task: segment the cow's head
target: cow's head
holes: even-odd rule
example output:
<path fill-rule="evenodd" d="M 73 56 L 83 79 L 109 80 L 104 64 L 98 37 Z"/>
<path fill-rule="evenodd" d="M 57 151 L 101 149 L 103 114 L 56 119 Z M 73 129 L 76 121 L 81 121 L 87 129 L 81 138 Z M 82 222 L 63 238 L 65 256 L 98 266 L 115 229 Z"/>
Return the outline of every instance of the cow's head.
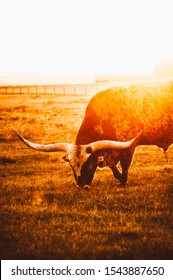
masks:
<path fill-rule="evenodd" d="M 98 155 L 101 150 L 110 149 L 114 150 L 119 151 L 130 148 L 137 145 L 142 131 L 136 136 L 136 137 L 129 141 L 125 142 L 114 141 L 108 140 L 102 140 L 98 141 L 85 145 L 77 145 L 66 143 L 43 144 L 39 144 L 33 143 L 24 138 L 16 132 L 14 132 L 18 135 L 19 139 L 32 149 L 45 152 L 55 152 L 62 151 L 66 152 L 66 155 L 62 157 L 65 161 L 69 163 L 73 171 L 76 182 L 78 187 L 89 187 L 91 183 L 96 169 L 98 164 Z"/>

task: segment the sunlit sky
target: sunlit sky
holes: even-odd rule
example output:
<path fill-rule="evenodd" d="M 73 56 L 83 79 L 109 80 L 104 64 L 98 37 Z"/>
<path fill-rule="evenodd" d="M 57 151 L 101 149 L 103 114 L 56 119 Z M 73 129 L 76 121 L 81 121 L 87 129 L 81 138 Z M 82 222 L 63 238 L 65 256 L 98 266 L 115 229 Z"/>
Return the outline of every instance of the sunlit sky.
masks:
<path fill-rule="evenodd" d="M 37 75 L 49 75 L 60 76 L 126 74 L 148 74 L 152 73 L 158 63 L 166 61 L 173 61 L 173 18 L 172 14 L 173 8 L 173 0 L 10 0 L 0 0 L 0 75 L 28 75 L 32 76 Z"/>

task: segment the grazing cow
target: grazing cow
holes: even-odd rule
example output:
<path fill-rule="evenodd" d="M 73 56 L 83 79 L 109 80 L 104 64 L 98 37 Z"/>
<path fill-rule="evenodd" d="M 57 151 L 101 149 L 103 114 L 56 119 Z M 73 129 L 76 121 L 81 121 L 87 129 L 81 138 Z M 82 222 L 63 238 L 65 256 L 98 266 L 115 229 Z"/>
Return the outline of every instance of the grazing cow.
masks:
<path fill-rule="evenodd" d="M 78 187 L 90 186 L 97 167 L 109 166 L 114 174 L 114 177 L 120 181 L 121 185 L 125 186 L 128 178 L 128 171 L 137 145 L 156 145 L 166 151 L 173 142 L 173 108 L 172 104 L 173 98 L 173 81 L 165 84 L 133 85 L 122 87 L 111 88 L 100 92 L 91 99 L 86 109 L 85 115 L 76 137 L 75 145 L 63 143 L 45 145 L 33 144 L 19 135 L 20 139 L 31 148 L 48 152 L 62 150 L 67 152 L 67 155 L 62 158 L 69 162 L 73 170 Z M 122 168 L 121 174 L 117 167 L 119 161 Z M 143 131 L 138 134 L 139 131 Z M 133 138 L 136 134 L 137 136 Z"/>
<path fill-rule="evenodd" d="M 169 147 L 173 142 L 173 83 L 171 80 L 170 82 L 144 85 L 133 85 L 122 87 L 111 88 L 100 92 L 93 97 L 88 104 L 84 118 L 78 132 L 76 139 L 76 144 L 86 144 L 95 141 L 106 139 L 120 141 L 125 141 L 133 137 L 138 131 L 143 130 L 143 132 L 139 140 L 138 145 L 156 145 L 161 148 L 166 152 Z M 121 185 L 125 185 L 128 178 L 128 170 L 131 164 L 132 158 L 136 148 L 134 146 L 129 149 L 120 151 L 108 150 L 103 150 L 89 160 L 92 165 L 92 173 L 98 165 L 100 167 L 108 166 L 110 167 L 116 179 L 120 180 Z M 122 168 L 122 173 L 118 170 L 117 165 L 119 161 Z"/>

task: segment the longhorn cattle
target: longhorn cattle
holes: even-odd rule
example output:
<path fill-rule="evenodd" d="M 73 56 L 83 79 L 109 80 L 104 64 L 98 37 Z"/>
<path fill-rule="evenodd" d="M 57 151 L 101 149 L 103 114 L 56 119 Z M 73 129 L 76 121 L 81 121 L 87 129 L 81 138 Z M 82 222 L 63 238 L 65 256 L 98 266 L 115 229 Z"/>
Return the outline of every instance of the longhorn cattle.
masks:
<path fill-rule="evenodd" d="M 60 143 L 43 145 L 30 142 L 19 135 L 18 136 L 25 144 L 34 149 L 48 152 L 63 151 L 67 153 L 63 158 L 66 162 L 67 160 L 72 168 L 77 185 L 80 187 L 90 186 L 97 167 L 109 166 L 114 174 L 114 177 L 120 181 L 121 185 L 125 186 L 128 178 L 128 171 L 137 145 L 156 145 L 166 151 L 173 142 L 173 108 L 172 104 L 173 100 L 173 81 L 166 84 L 133 85 L 111 88 L 100 92 L 91 99 L 86 109 L 85 115 L 76 137 L 75 144 Z M 122 172 L 118 171 L 117 164 L 119 161 L 122 168 Z"/>
<path fill-rule="evenodd" d="M 173 80 L 165 83 L 151 83 L 147 85 L 142 84 L 111 88 L 100 92 L 93 97 L 87 106 L 85 116 L 79 129 L 76 139 L 76 144 L 84 144 L 103 139 L 123 141 L 129 139 L 139 131 L 144 130 L 138 142 L 138 145 L 155 145 L 161 148 L 166 152 L 169 147 L 173 142 Z M 110 167 L 116 179 L 120 180 L 121 185 L 126 185 L 128 177 L 128 170 L 131 164 L 132 158 L 136 148 L 134 146 L 129 149 L 119 151 L 109 150 L 99 152 L 98 162 L 93 155 L 90 165 L 92 161 L 92 172 L 94 172 L 97 165 L 102 167 L 106 166 Z M 122 173 L 118 170 L 117 165 L 119 161 L 122 168 Z"/>

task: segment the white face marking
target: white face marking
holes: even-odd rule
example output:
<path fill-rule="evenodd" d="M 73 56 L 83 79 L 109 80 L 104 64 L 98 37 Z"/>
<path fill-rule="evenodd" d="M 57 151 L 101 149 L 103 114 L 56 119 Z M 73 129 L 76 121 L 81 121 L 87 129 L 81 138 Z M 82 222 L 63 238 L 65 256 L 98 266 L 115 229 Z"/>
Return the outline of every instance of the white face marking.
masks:
<path fill-rule="evenodd" d="M 83 165 L 87 160 L 91 154 L 87 153 L 86 150 L 86 146 L 84 145 L 70 145 L 70 146 L 67 152 L 68 152 L 68 156 L 69 162 L 74 171 L 76 176 L 78 177 L 81 176 L 81 170 Z"/>

